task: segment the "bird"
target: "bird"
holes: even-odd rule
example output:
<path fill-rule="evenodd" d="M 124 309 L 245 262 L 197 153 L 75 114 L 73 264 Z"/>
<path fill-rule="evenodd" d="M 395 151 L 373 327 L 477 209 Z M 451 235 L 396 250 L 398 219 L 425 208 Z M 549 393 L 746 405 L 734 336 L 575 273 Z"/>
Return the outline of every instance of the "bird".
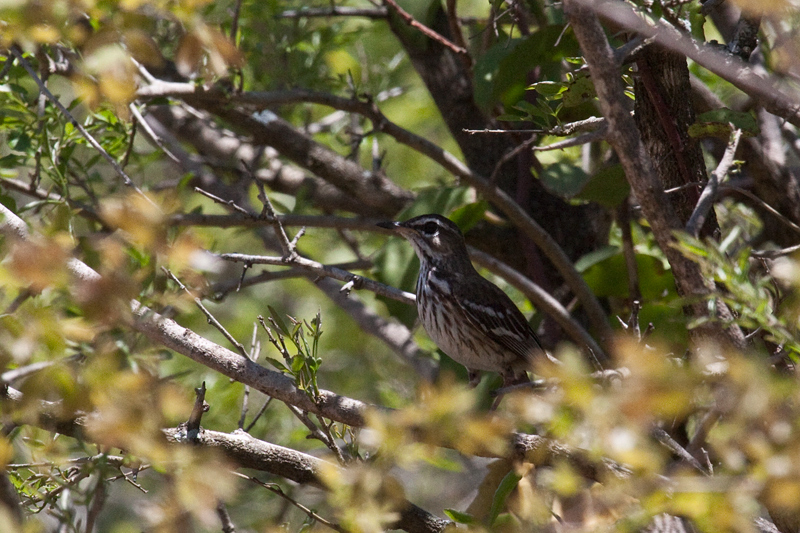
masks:
<path fill-rule="evenodd" d="M 538 356 L 545 354 L 543 347 L 522 313 L 503 290 L 479 274 L 470 261 L 464 237 L 458 226 L 446 217 L 436 214 L 426 214 L 401 222 L 380 222 L 378 226 L 392 231 L 409 241 L 420 261 L 419 273 L 416 288 L 416 305 L 420 321 L 428 335 L 441 350 L 451 358 L 467 368 L 470 385 L 475 386 L 480 382 L 480 371 L 498 372 L 503 378 L 503 387 L 529 382 L 526 372 Z"/>

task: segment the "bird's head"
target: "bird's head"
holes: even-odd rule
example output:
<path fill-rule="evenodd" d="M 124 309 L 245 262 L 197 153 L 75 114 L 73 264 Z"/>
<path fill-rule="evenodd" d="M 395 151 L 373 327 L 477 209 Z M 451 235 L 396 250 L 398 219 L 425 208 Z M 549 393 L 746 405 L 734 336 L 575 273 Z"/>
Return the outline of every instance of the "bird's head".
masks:
<path fill-rule="evenodd" d="M 457 225 L 448 219 L 438 214 L 426 214 L 408 220 L 404 222 L 389 222 L 379 223 L 378 226 L 392 230 L 405 238 L 411 243 L 421 262 L 430 262 L 435 263 L 465 260 L 469 262 L 466 246 L 463 235 Z"/>

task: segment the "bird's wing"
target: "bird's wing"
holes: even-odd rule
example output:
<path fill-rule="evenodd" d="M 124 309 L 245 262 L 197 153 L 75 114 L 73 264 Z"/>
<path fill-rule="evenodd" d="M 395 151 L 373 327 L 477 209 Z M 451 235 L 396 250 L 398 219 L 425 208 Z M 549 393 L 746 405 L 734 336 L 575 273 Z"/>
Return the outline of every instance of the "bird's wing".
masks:
<path fill-rule="evenodd" d="M 457 294 L 456 296 L 467 320 L 471 325 L 505 348 L 531 362 L 536 353 L 544 351 L 538 338 L 522 314 L 508 296 L 499 288 L 482 277 L 483 283 L 475 284 L 456 285 L 472 287 L 469 294 Z"/>

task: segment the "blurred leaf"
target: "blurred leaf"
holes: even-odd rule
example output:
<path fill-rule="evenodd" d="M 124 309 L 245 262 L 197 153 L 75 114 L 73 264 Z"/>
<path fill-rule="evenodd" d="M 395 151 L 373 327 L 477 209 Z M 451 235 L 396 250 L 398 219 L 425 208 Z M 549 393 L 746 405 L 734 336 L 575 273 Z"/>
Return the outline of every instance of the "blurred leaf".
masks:
<path fill-rule="evenodd" d="M 446 508 L 443 511 L 445 515 L 453 521 L 459 524 L 472 525 L 477 523 L 477 520 L 473 516 L 468 513 Z"/>
<path fill-rule="evenodd" d="M 688 133 L 693 137 L 721 137 L 727 140 L 734 128 L 741 129 L 743 136 L 750 137 L 757 135 L 760 130 L 757 122 L 752 113 L 735 111 L 727 108 L 721 108 L 704 113 L 698 116 L 695 123 L 689 126 Z"/>
<path fill-rule="evenodd" d="M 590 177 L 580 167 L 574 164 L 560 162 L 546 166 L 538 177 L 547 190 L 565 199 L 570 199 L 577 195 L 584 188 Z"/>
<path fill-rule="evenodd" d="M 458 208 L 451 212 L 448 217 L 465 233 L 475 225 L 484 219 L 489 206 L 488 202 L 481 200 L 480 201 L 471 203 Z"/>
<path fill-rule="evenodd" d="M 587 73 L 581 73 L 572 80 L 568 85 L 565 91 L 562 95 L 563 102 L 565 107 L 576 107 L 588 101 L 593 100 L 596 96 L 594 85 Z"/>
<path fill-rule="evenodd" d="M 496 490 L 494 496 L 489 514 L 487 518 L 487 522 L 490 526 L 494 523 L 501 511 L 505 508 L 507 499 L 517 486 L 522 477 L 513 470 L 505 476 Z"/>
<path fill-rule="evenodd" d="M 474 91 L 476 104 L 487 112 L 499 102 L 509 108 L 525 98 L 525 91 L 529 84 L 527 78 L 529 71 L 538 68 L 542 79 L 557 79 L 560 74 L 560 62 L 566 56 L 578 55 L 578 46 L 571 33 L 563 34 L 563 27 L 559 25 L 541 27 L 524 38 L 503 40 L 493 46 L 477 60 L 474 69 Z M 552 46 L 560 37 L 559 47 Z"/>
<path fill-rule="evenodd" d="M 593 174 L 587 181 L 576 197 L 582 199 L 598 203 L 608 208 L 616 208 L 627 198 L 630 193 L 630 186 L 627 180 L 623 169 L 620 164 L 616 164 L 604 168 Z"/>
<path fill-rule="evenodd" d="M 282 334 L 286 336 L 290 336 L 289 331 L 279 313 L 270 305 L 267 305 L 270 312 L 270 315 L 273 320 L 275 324 L 279 329 Z"/>
<path fill-rule="evenodd" d="M 544 96 L 552 96 L 559 95 L 568 89 L 565 84 L 561 82 L 544 81 L 531 84 L 529 88 Z"/>

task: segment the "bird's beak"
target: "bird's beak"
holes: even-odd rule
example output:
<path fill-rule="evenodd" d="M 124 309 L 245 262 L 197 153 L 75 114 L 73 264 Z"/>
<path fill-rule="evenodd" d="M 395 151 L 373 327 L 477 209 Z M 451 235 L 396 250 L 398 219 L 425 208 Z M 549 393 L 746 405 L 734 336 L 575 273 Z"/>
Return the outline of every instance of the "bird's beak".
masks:
<path fill-rule="evenodd" d="M 388 221 L 386 222 L 382 222 L 375 224 L 379 227 L 391 230 L 396 230 L 400 227 L 400 223 L 398 222 L 392 221 Z"/>

